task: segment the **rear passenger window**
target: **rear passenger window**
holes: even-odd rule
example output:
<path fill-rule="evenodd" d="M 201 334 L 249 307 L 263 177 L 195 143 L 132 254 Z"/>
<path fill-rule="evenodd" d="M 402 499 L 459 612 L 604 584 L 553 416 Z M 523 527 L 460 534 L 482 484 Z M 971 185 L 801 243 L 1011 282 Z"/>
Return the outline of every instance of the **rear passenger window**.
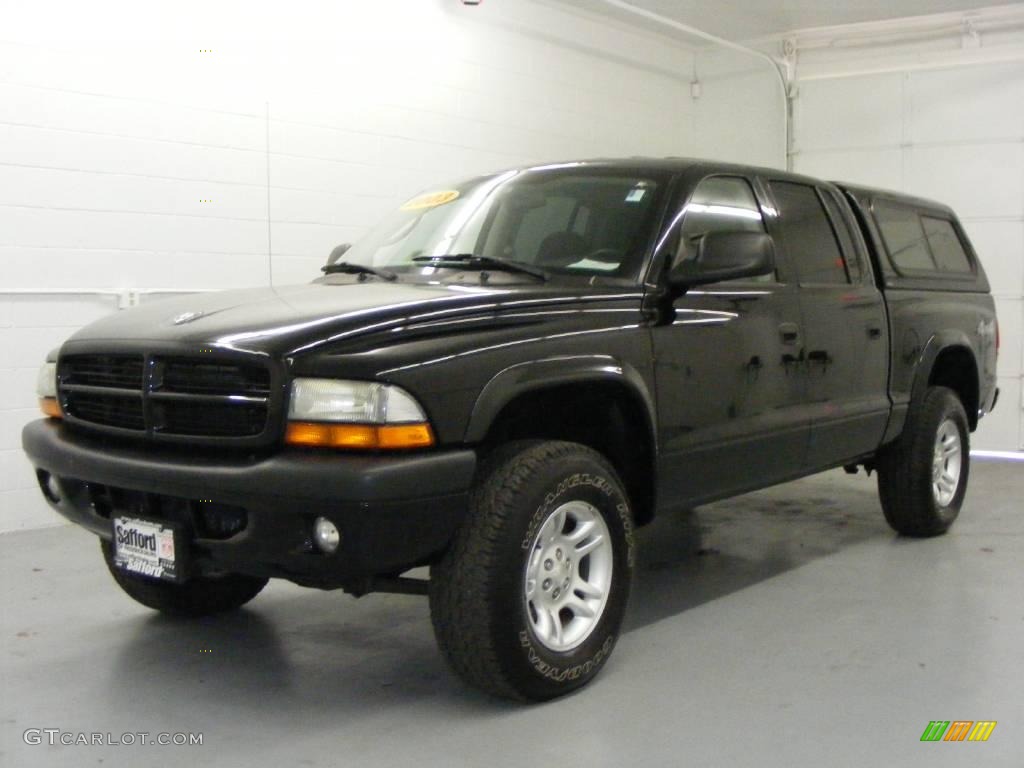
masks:
<path fill-rule="evenodd" d="M 947 220 L 929 216 L 922 216 L 923 225 L 927 240 L 938 268 L 943 271 L 954 272 L 971 272 L 971 265 L 962 243 L 952 223 Z"/>
<path fill-rule="evenodd" d="M 807 185 L 790 182 L 771 182 L 772 193 L 780 209 L 780 230 L 787 253 L 797 269 L 801 283 L 826 284 L 848 284 L 850 280 L 844 259 L 828 216 L 816 189 Z"/>

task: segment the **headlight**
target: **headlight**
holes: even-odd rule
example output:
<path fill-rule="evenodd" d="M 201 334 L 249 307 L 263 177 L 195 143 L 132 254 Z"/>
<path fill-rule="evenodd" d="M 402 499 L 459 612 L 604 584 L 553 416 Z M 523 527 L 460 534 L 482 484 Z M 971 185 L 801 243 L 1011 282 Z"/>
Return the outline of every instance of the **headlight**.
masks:
<path fill-rule="evenodd" d="M 300 379 L 293 381 L 289 410 L 289 420 L 300 420 L 372 424 L 426 422 L 426 416 L 416 401 L 406 392 L 398 387 L 376 383 L 327 379 Z"/>
<path fill-rule="evenodd" d="M 328 379 L 299 378 L 293 381 L 290 398 L 286 442 L 295 445 L 363 449 L 385 449 L 426 447 L 434 444 L 434 438 L 424 411 L 412 396 L 399 387 L 377 383 Z"/>
<path fill-rule="evenodd" d="M 37 378 L 37 394 L 41 409 L 45 415 L 58 418 L 63 417 L 57 398 L 57 379 L 55 362 L 46 362 L 39 370 Z"/>

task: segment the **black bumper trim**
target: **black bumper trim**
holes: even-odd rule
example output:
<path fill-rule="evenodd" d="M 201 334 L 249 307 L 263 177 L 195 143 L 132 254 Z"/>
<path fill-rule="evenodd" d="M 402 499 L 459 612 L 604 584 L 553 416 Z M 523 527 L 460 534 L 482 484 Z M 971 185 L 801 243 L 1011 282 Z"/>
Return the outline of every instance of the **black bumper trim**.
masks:
<path fill-rule="evenodd" d="M 430 559 L 447 545 L 462 519 L 476 467 L 476 452 L 466 449 L 385 456 L 287 451 L 263 458 L 215 457 L 152 449 L 135 451 L 80 434 L 57 420 L 37 420 L 23 429 L 22 445 L 35 467 L 57 478 L 65 497 L 50 506 L 68 519 L 102 537 L 110 537 L 110 523 L 89 504 L 81 483 L 95 483 L 185 499 L 204 499 L 241 506 L 248 510 L 248 528 L 227 540 L 194 539 L 193 565 L 198 572 L 227 571 L 285 578 L 301 584 L 326 587 L 345 586 L 362 577 L 394 574 Z M 313 549 L 310 537 L 312 519 L 327 515 L 342 530 L 343 544 L 335 555 L 321 555 Z"/>
<path fill-rule="evenodd" d="M 476 452 L 466 449 L 401 455 L 371 456 L 291 450 L 253 461 L 242 459 L 227 460 L 107 446 L 101 441 L 73 431 L 57 420 L 45 419 L 29 423 L 22 432 L 23 448 L 35 466 L 52 474 L 167 495 L 193 497 L 200 488 L 204 494 L 220 495 L 226 503 L 243 496 L 276 496 L 296 502 L 304 500 L 340 502 L 393 501 L 468 491 L 476 468 Z"/>

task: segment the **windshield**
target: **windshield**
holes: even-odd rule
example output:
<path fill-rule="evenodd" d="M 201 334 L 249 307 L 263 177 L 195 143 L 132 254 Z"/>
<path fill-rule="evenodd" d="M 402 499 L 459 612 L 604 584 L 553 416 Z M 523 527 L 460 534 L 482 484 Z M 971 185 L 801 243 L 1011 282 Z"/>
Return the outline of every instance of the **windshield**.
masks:
<path fill-rule="evenodd" d="M 576 164 L 505 172 L 427 191 L 408 200 L 344 254 L 345 262 L 400 272 L 420 271 L 432 275 L 438 266 L 422 263 L 422 257 L 468 255 L 528 265 L 552 274 L 600 275 L 636 279 L 640 271 L 660 199 L 662 179 Z"/>

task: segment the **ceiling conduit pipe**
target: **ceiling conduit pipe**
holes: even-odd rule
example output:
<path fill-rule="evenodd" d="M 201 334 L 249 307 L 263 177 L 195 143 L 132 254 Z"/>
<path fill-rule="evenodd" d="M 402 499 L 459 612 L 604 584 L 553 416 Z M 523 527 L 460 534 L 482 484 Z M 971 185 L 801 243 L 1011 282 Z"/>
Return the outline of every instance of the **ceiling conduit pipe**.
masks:
<path fill-rule="evenodd" d="M 787 171 L 792 169 L 791 135 L 792 117 L 788 78 L 785 65 L 769 54 L 717 36 L 691 26 L 638 7 L 622 0 L 603 0 L 603 2 L 618 9 L 709 42 L 722 47 L 762 59 L 768 62 L 779 79 L 783 104 L 784 157 Z"/>

